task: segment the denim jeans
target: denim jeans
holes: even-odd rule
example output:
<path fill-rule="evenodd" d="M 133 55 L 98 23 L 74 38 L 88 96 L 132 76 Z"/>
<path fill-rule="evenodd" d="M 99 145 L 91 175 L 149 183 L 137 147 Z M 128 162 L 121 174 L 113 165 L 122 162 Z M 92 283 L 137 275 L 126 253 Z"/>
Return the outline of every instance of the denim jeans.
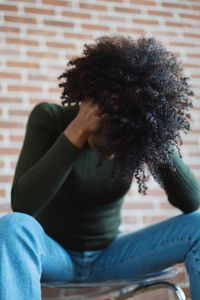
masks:
<path fill-rule="evenodd" d="M 41 300 L 41 292 L 40 281 L 71 281 L 75 282 L 86 281 L 94 281 L 124 279 L 131 279 L 169 267 L 177 263 L 185 262 L 186 269 L 189 275 L 191 295 L 193 300 L 200 300 L 200 212 L 196 211 L 188 214 L 183 214 L 158 223 L 132 233 L 118 235 L 112 243 L 107 248 L 99 250 L 79 252 L 65 249 L 58 243 L 46 234 L 42 227 L 35 218 L 27 214 L 14 212 L 0 218 L 0 300 Z"/>

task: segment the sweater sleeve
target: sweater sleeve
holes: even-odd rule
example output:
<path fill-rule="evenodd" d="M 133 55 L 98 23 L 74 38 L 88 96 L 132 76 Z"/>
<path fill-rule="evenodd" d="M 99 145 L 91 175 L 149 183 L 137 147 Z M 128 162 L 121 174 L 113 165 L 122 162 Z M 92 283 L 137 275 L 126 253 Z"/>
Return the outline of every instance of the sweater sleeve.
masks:
<path fill-rule="evenodd" d="M 13 211 L 23 212 L 35 216 L 51 201 L 67 178 L 72 168 L 73 164 L 76 160 L 81 150 L 71 143 L 64 134 L 62 131 L 56 140 L 52 142 L 52 136 L 55 135 L 55 119 L 49 108 L 48 103 L 41 103 L 35 107 L 31 113 L 28 120 L 24 142 L 16 168 L 11 193 L 11 204 Z"/>
<path fill-rule="evenodd" d="M 169 167 L 165 166 L 160 167 L 160 173 L 164 188 L 167 194 L 169 202 L 174 206 L 178 208 L 184 212 L 184 213 L 188 213 L 198 209 L 200 204 L 200 185 L 193 173 L 180 157 L 177 151 L 174 149 L 173 153 L 170 154 L 170 158 L 176 171 L 172 171 Z"/>

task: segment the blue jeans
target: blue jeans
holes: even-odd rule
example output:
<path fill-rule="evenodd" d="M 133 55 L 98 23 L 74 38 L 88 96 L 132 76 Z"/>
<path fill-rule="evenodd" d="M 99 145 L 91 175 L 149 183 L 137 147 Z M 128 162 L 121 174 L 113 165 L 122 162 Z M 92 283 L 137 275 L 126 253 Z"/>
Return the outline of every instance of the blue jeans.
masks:
<path fill-rule="evenodd" d="M 123 279 L 133 279 L 144 274 L 155 272 L 178 263 L 185 262 L 186 268 L 189 274 L 191 295 L 193 300 L 200 300 L 200 212 L 196 211 L 191 213 L 177 216 L 132 233 L 119 235 L 106 249 L 80 252 L 70 250 L 66 250 L 58 243 L 46 234 L 42 227 L 35 218 L 27 214 L 17 212 L 6 215 L 0 219 L 0 300 L 41 300 L 41 294 L 40 281 L 93 281 Z"/>

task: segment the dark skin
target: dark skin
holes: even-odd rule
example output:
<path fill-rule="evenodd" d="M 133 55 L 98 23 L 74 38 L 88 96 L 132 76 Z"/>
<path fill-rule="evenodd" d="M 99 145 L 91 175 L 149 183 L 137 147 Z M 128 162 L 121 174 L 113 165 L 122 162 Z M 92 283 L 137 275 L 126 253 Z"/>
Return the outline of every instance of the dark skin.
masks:
<path fill-rule="evenodd" d="M 105 137 L 104 133 L 100 129 L 100 121 L 107 116 L 105 114 L 101 115 L 99 113 L 98 105 L 94 104 L 87 100 L 88 101 L 81 102 L 79 111 L 77 115 L 74 119 L 68 126 L 65 130 L 64 133 L 67 137 L 76 147 L 81 148 L 85 145 L 86 141 L 87 141 L 91 149 L 96 152 L 100 157 L 101 155 L 96 148 L 95 145 L 103 145 L 105 142 Z M 110 160 L 114 158 L 114 154 L 110 154 L 101 158 Z"/>

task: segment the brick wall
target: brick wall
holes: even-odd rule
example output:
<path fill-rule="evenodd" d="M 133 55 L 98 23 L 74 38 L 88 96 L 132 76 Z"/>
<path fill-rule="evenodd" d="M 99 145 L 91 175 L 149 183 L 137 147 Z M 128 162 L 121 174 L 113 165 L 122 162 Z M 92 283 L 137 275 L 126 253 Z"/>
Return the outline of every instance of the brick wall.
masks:
<path fill-rule="evenodd" d="M 192 130 L 190 134 L 184 137 L 184 144 L 182 148 L 183 157 L 200 181 L 200 87 L 199 83 L 200 77 L 200 2 L 193 0 L 178 1 L 172 0 L 106 0 L 69 1 L 59 0 L 9 0 L 5 1 L 1 0 L 0 6 L 0 130 L 0 216 L 10 212 L 10 192 L 13 175 L 16 163 L 22 144 L 28 115 L 33 106 L 42 101 L 60 102 L 59 98 L 61 91 L 58 87 L 57 77 L 64 69 L 68 59 L 75 55 L 80 55 L 83 44 L 92 40 L 102 34 L 107 34 L 116 32 L 137 38 L 144 33 L 148 36 L 154 36 L 170 50 L 174 52 L 184 64 L 186 76 L 191 77 L 191 83 L 196 95 L 192 111 Z M 181 213 L 169 204 L 165 194 L 155 182 L 151 179 L 149 183 L 149 190 L 146 196 L 142 196 L 137 193 L 137 186 L 133 185 L 126 198 L 123 208 L 121 230 L 126 231 L 131 231 Z M 180 282 L 188 292 L 188 285 L 183 273 Z M 161 299 L 170 299 L 167 294 Z"/>

